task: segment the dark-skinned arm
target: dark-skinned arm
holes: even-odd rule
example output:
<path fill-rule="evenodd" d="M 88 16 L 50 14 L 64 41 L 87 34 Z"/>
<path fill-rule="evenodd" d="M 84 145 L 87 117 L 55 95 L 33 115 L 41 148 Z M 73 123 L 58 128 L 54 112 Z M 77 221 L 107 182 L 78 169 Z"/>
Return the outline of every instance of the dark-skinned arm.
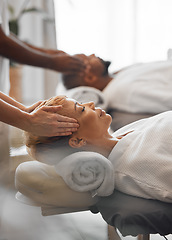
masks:
<path fill-rule="evenodd" d="M 15 34 L 11 33 L 10 34 L 10 38 L 13 39 L 13 40 L 18 42 L 18 44 L 24 44 L 29 47 L 35 50 L 39 51 L 43 53 L 52 54 L 59 54 L 70 55 L 65 52 L 61 50 L 55 49 L 51 49 L 41 48 L 30 44 L 26 42 L 21 41 Z"/>
<path fill-rule="evenodd" d="M 61 72 L 81 72 L 83 71 L 85 67 L 83 63 L 77 58 L 66 54 L 54 54 L 46 53 L 35 48 L 35 49 L 24 43 L 23 42 L 9 36 L 6 36 L 1 27 L 0 25 L 0 55 L 6 58 L 10 59 L 19 63 L 33 66 L 45 68 Z"/>

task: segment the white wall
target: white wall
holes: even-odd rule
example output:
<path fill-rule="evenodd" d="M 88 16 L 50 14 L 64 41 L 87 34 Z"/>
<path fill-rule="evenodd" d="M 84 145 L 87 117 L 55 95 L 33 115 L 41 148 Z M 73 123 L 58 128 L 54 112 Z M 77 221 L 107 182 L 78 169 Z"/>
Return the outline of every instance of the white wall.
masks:
<path fill-rule="evenodd" d="M 72 54 L 82 52 L 86 54 L 94 53 L 103 58 L 112 61 L 111 69 L 112 71 L 124 66 L 137 62 L 159 60 L 165 60 L 167 56 L 167 50 L 172 47 L 172 13 L 171 15 L 172 4 L 172 0 L 89 0 L 85 1 L 81 0 L 55 0 L 56 12 L 57 39 L 58 47 Z"/>
<path fill-rule="evenodd" d="M 44 14 L 38 12 L 34 12 L 26 13 L 22 16 L 19 22 L 20 29 L 19 36 L 20 39 L 25 41 L 36 46 L 46 48 L 52 48 L 56 49 L 55 26 L 53 21 L 54 17 L 54 13 L 53 2 L 52 0 L 46 1 L 48 0 L 8 0 L 11 5 L 15 8 L 15 16 L 18 16 L 19 12 L 22 7 L 24 2 L 29 3 L 25 6 L 28 8 L 35 7 L 44 11 L 52 18 L 52 21 L 46 21 Z M 24 65 L 23 68 L 23 77 L 22 81 L 23 103 L 30 104 L 41 99 L 45 99 L 50 97 L 55 94 L 55 89 L 57 85 L 58 81 L 58 74 L 52 71 L 44 70 L 40 68 L 28 66 Z"/>
<path fill-rule="evenodd" d="M 103 58 L 112 61 L 111 70 L 133 62 L 134 58 L 133 54 L 135 46 L 134 47 L 133 33 L 135 29 L 134 19 L 135 21 L 134 8 L 135 0 L 89 0 L 85 1 L 75 0 L 67 1 L 55 0 L 56 14 L 57 39 L 58 47 L 72 54 L 82 52 L 86 54 L 94 53 Z"/>
<path fill-rule="evenodd" d="M 25 104 L 37 101 L 41 99 L 46 99 L 54 95 L 55 95 L 55 90 L 58 80 L 57 73 L 39 68 L 32 67 L 28 66 L 24 67 L 23 90 L 24 96 L 24 100 Z M 55 26 L 54 28 L 53 22 L 49 22 L 44 19 L 44 15 L 38 12 L 32 13 L 34 12 L 23 15 L 21 23 L 21 30 L 20 37 L 22 40 L 26 40 L 30 43 L 36 46 L 46 48 L 52 48 L 56 49 L 55 30 Z M 39 0 L 30 0 L 28 7 L 33 6 L 37 8 L 47 12 L 47 14 L 52 10 L 47 7 L 51 7 L 53 1 Z M 51 15 L 52 19 L 54 18 L 54 15 Z"/>
<path fill-rule="evenodd" d="M 172 47 L 172 30 L 171 32 L 172 26 L 172 0 L 147 0 L 141 1 L 143 0 L 138 0 L 137 7 L 137 58 L 141 61 L 151 61 L 163 59 L 165 60 L 167 57 L 167 50 Z"/>

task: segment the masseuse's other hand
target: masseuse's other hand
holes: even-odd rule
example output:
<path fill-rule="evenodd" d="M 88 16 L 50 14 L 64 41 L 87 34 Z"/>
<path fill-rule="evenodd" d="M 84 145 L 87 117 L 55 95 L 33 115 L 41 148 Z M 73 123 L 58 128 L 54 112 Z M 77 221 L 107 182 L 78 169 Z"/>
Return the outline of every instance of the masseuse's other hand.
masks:
<path fill-rule="evenodd" d="M 76 131 L 79 126 L 79 125 L 75 119 L 70 118 L 57 114 L 58 110 L 62 108 L 61 104 L 60 106 L 43 106 L 40 108 L 35 110 L 30 113 L 30 128 L 28 131 L 35 135 L 42 136 L 52 137 L 53 136 L 65 136 L 70 135 L 74 132 Z"/>
<path fill-rule="evenodd" d="M 71 56 L 67 54 L 62 54 L 58 55 L 54 55 L 54 61 L 55 65 L 54 69 L 55 69 L 60 72 L 65 73 L 74 73 L 78 72 L 79 73 L 83 73 L 85 69 L 85 64 L 79 59 L 77 57 Z"/>
<path fill-rule="evenodd" d="M 35 110 L 35 108 L 39 106 L 43 101 L 44 103 L 44 100 L 41 100 L 37 102 L 30 106 L 25 108 L 24 111 L 30 113 Z"/>

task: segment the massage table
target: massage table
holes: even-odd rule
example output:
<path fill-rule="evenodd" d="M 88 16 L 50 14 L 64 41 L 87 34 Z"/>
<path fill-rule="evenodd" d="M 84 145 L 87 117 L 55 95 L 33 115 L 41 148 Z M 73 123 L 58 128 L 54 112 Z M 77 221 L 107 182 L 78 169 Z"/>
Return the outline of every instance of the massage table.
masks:
<path fill-rule="evenodd" d="M 90 208 L 91 212 L 95 214 L 99 212 L 103 218 L 109 225 L 114 227 L 114 229 L 118 229 L 122 236 L 127 236 L 129 235 L 134 236 L 138 236 L 137 239 L 149 240 L 150 234 L 159 234 L 162 236 L 164 236 L 172 233 L 172 204 L 163 202 L 156 200 L 149 200 L 137 197 L 134 197 L 115 190 L 113 194 L 107 197 L 102 197 L 98 203 Z M 113 240 L 121 239 L 116 234 L 115 230 L 112 236 L 116 236 Z M 112 231 L 112 229 L 109 230 Z"/>
<path fill-rule="evenodd" d="M 159 234 L 168 240 L 165 236 L 172 233 L 172 204 L 155 200 L 150 200 L 132 196 L 128 195 L 116 190 L 115 190 L 110 196 L 104 197 L 100 197 L 97 203 L 89 208 L 73 208 L 75 209 L 67 208 L 59 208 L 47 206 L 41 207 L 42 215 L 45 216 L 75 212 L 91 211 L 94 214 L 100 213 L 102 217 L 108 226 L 108 230 L 109 240 L 121 240 L 120 235 L 124 236 L 130 236 L 137 237 L 138 240 L 150 240 L 150 234 Z M 22 202 L 30 205 L 37 206 L 33 203 L 23 195 L 18 192 L 16 198 Z M 117 234 L 119 230 L 120 234 Z"/>
<path fill-rule="evenodd" d="M 93 214 L 100 213 L 102 217 L 108 225 L 109 240 L 121 240 L 116 230 L 118 229 L 122 236 L 138 236 L 137 240 L 149 240 L 150 234 L 159 234 L 163 236 L 167 235 L 172 233 L 172 204 L 163 202 L 156 200 L 150 200 L 132 196 L 125 194 L 114 189 L 113 186 L 111 194 L 103 197 L 99 197 L 98 202 L 93 206 L 81 209 L 80 208 L 70 209 L 58 208 L 60 207 L 43 206 L 41 208 L 43 216 L 47 216 L 66 213 L 73 212 L 86 211 L 90 210 Z M 24 203 L 31 205 L 35 204 L 30 202 L 18 192 L 17 199 Z M 100 186 L 99 192 L 104 190 Z M 111 185 L 108 181 L 106 185 L 111 186 Z M 27 185 L 22 185 L 22 187 L 27 188 Z M 69 158 L 72 162 L 72 160 L 69 155 L 66 159 Z M 18 179 L 18 183 L 20 181 L 23 179 Z M 109 169 L 107 174 L 110 174 Z M 92 158 L 90 162 L 94 161 Z M 29 164 L 28 162 L 23 164 Z M 31 188 L 30 191 L 34 191 Z M 40 192 L 40 198 L 42 195 Z M 96 192 L 99 190 L 97 188 Z M 38 206 L 41 206 L 39 203 Z M 87 157 L 91 158 L 90 156 Z"/>

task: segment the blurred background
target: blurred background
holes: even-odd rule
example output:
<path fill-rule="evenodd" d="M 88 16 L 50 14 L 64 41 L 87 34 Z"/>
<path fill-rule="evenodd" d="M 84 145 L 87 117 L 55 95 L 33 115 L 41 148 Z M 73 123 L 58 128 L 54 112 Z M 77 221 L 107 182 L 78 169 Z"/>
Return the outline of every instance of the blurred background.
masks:
<path fill-rule="evenodd" d="M 172 4 L 171 0 L 76 0 L 7 0 L 9 7 L 9 17 L 12 28 L 20 39 L 37 46 L 48 48 L 57 48 L 71 54 L 79 53 L 90 54 L 94 53 L 103 59 L 112 61 L 110 71 L 112 72 L 126 66 L 139 62 L 143 62 L 165 60 L 171 57 L 172 39 L 172 13 L 171 15 Z M 30 240 L 34 239 L 41 240 L 98 240 L 108 240 L 107 227 L 100 215 L 93 215 L 89 213 L 74 214 L 48 217 L 42 217 L 39 209 L 24 205 L 15 200 L 16 189 L 12 185 L 10 191 L 3 189 L 8 192 L 5 204 L 0 206 L 2 223 L 0 230 L 0 240 Z M 23 66 L 16 64 L 12 64 L 10 68 L 10 80 L 11 84 L 10 95 L 19 101 L 27 105 L 33 103 L 38 100 L 48 98 L 56 94 L 56 90 L 60 78 L 60 74 L 49 70 L 44 70 L 29 66 Z M 18 129 L 11 127 L 10 132 L 10 168 L 12 179 L 11 183 L 14 183 L 14 173 L 17 166 L 24 161 L 33 160 L 27 155 L 23 140 L 23 133 Z M 150 239 L 163 239 L 156 235 Z M 130 236 L 121 239 L 137 239 Z M 15 31 L 16 24 L 18 31 Z"/>

